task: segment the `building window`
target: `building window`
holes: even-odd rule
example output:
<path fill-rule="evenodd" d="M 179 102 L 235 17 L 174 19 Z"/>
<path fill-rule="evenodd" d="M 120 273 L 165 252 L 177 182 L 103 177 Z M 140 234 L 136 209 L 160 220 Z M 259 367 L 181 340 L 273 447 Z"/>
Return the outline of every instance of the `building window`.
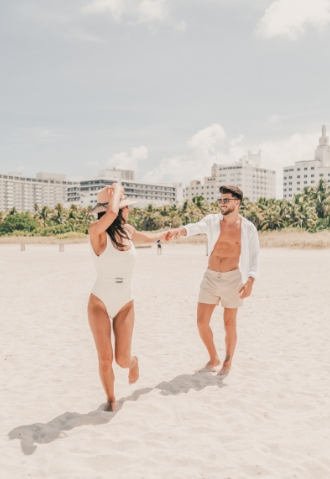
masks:
<path fill-rule="evenodd" d="M 289 191 L 292 191 L 292 188 L 289 188 Z"/>
<path fill-rule="evenodd" d="M 297 184 L 300 184 L 300 181 L 298 181 Z"/>
<path fill-rule="evenodd" d="M 289 176 L 289 179 L 292 179 L 292 176 Z"/>
<path fill-rule="evenodd" d="M 318 175 L 321 177 L 325 176 L 321 173 Z"/>
<path fill-rule="evenodd" d="M 309 168 L 305 167 L 304 170 L 307 170 Z"/>
<path fill-rule="evenodd" d="M 288 177 L 284 177 L 284 180 L 288 179 L 286 178 Z"/>
<path fill-rule="evenodd" d="M 314 183 L 314 180 L 312 180 L 311 183 Z"/>
<path fill-rule="evenodd" d="M 314 170 L 316 168 L 312 167 L 311 166 L 311 170 Z"/>
<path fill-rule="evenodd" d="M 300 171 L 300 168 L 297 168 L 297 171 Z"/>
<path fill-rule="evenodd" d="M 304 181 L 304 184 L 307 184 L 307 181 Z"/>
<path fill-rule="evenodd" d="M 292 185 L 292 182 L 289 182 L 289 185 Z"/>
<path fill-rule="evenodd" d="M 314 174 L 311 174 L 311 177 L 314 177 Z"/>
<path fill-rule="evenodd" d="M 298 175 L 297 178 L 300 178 L 300 175 Z"/>
<path fill-rule="evenodd" d="M 304 175 L 304 178 L 307 178 L 308 175 Z"/>

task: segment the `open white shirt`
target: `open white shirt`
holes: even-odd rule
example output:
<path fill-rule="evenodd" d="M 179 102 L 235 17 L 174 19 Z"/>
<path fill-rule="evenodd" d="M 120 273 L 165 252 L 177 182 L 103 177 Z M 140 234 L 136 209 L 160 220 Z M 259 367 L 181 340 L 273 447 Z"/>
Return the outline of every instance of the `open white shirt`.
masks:
<path fill-rule="evenodd" d="M 253 223 L 242 217 L 241 230 L 241 253 L 239 266 L 242 276 L 243 283 L 245 283 L 249 277 L 258 278 L 259 260 L 259 241 L 257 231 Z M 207 234 L 208 240 L 208 250 L 209 254 L 213 251 L 215 243 L 216 243 L 221 233 L 220 228 L 220 222 L 223 218 L 223 216 L 220 212 L 219 214 L 212 214 L 208 215 L 200 221 L 196 223 L 192 223 L 184 226 L 187 232 L 187 236 L 191 236 L 199 234 Z"/>

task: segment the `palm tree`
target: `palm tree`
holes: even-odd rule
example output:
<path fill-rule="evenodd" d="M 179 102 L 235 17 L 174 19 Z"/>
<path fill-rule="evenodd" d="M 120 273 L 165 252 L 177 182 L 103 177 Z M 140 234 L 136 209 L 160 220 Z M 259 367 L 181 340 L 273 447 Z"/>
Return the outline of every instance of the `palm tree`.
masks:
<path fill-rule="evenodd" d="M 48 206 L 44 206 L 41 210 L 37 212 L 36 217 L 38 219 L 42 220 L 43 222 L 43 226 L 46 227 L 46 222 L 48 219 L 50 215 L 50 211 L 51 212 Z"/>
<path fill-rule="evenodd" d="M 205 200 L 203 196 L 195 196 L 192 200 L 193 202 L 199 210 L 201 214 L 202 217 L 209 213 L 209 209 L 210 209 L 208 202 Z"/>
<path fill-rule="evenodd" d="M 51 220 L 55 223 L 59 225 L 60 224 L 64 224 L 66 219 L 66 212 L 62 204 L 58 203 L 55 207 L 54 210 L 55 214 L 52 215 Z"/>

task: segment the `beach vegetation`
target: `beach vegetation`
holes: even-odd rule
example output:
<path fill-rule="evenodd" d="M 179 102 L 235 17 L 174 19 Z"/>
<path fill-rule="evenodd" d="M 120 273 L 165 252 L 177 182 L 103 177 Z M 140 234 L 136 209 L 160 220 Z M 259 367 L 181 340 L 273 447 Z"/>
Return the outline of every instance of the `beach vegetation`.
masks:
<path fill-rule="evenodd" d="M 241 214 L 253 223 L 260 232 L 280 231 L 288 228 L 315 233 L 324 230 L 330 230 L 330 185 L 322 179 L 316 187 L 305 187 L 301 193 L 297 194 L 290 200 L 261 198 L 256 202 L 252 202 L 247 198 L 243 199 L 240 209 Z M 6 212 L 0 212 L 0 236 L 22 236 L 52 236 L 75 235 L 87 235 L 88 227 L 95 219 L 94 215 L 89 215 L 90 208 L 85 208 L 72 204 L 69 209 L 64 208 L 62 204 L 58 204 L 52 209 L 47 206 L 35 205 L 33 212 L 19 212 L 14 208 Z M 136 207 L 131 209 L 130 223 L 139 230 L 148 231 L 155 231 L 170 227 L 174 228 L 198 221 L 208 214 L 219 212 L 219 203 L 209 203 L 201 196 L 195 196 L 192 201 L 186 200 L 181 204 L 170 204 L 157 207 L 149 204 L 146 208 Z"/>

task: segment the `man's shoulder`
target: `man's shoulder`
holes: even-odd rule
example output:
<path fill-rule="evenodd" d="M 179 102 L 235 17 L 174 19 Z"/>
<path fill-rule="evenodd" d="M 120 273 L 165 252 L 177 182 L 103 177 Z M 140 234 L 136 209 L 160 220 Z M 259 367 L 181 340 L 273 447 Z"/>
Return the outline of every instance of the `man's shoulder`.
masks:
<path fill-rule="evenodd" d="M 210 214 L 204 217 L 204 220 L 212 222 L 221 220 L 223 217 L 221 213 L 217 213 L 219 214 Z"/>
<path fill-rule="evenodd" d="M 245 226 L 247 229 L 252 230 L 256 230 L 256 228 L 254 224 L 249 220 L 244 217 L 242 217 L 242 222 Z"/>

